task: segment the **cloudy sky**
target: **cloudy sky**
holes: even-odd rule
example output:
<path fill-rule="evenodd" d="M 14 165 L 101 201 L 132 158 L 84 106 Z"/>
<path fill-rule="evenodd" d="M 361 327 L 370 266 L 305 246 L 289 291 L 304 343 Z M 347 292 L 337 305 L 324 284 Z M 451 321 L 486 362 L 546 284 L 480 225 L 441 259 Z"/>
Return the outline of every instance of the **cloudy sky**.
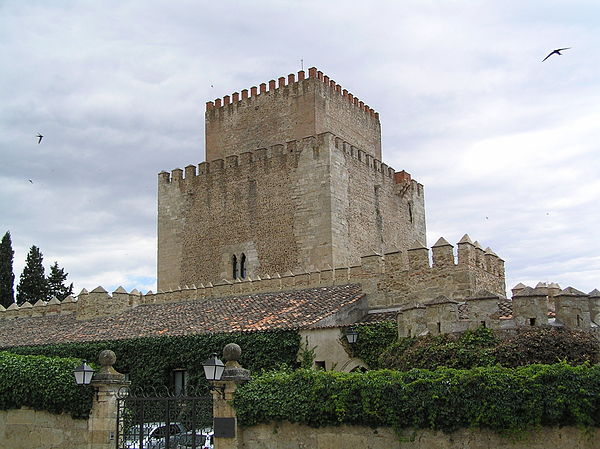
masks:
<path fill-rule="evenodd" d="M 139 0 L 70 1 L 0 0 L 0 233 L 12 232 L 17 283 L 30 245 L 41 247 L 47 269 L 55 260 L 66 270 L 77 291 L 103 285 L 109 292 L 122 284 L 126 289 L 155 290 L 156 254 L 156 173 L 204 161 L 204 102 L 299 70 L 302 58 L 305 68 L 315 66 L 381 113 L 384 161 L 398 170 L 404 169 L 425 185 L 429 247 L 441 236 L 454 243 L 467 233 L 506 260 L 508 289 L 520 282 L 553 281 L 588 292 L 600 284 L 600 3 L 596 1 L 459 1 L 265 1 Z M 568 51 L 540 62 L 553 48 L 571 47 Z M 36 133 L 46 136 L 38 146 Z"/>

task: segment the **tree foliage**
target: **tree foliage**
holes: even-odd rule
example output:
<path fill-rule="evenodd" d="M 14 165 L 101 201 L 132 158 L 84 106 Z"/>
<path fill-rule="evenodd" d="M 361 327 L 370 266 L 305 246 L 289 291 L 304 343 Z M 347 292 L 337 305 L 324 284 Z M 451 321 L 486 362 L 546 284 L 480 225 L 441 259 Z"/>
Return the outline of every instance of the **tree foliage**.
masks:
<path fill-rule="evenodd" d="M 50 298 L 55 297 L 61 301 L 69 295 L 73 294 L 73 286 L 72 282 L 68 287 L 65 284 L 68 275 L 63 268 L 59 268 L 58 263 L 55 261 L 51 267 L 50 272 L 47 278 L 48 292 L 48 297 Z"/>
<path fill-rule="evenodd" d="M 13 264 L 14 252 L 12 248 L 11 236 L 9 231 L 7 231 L 2 238 L 0 245 L 0 304 L 6 308 L 7 308 L 14 303 L 14 281 Z"/>
<path fill-rule="evenodd" d="M 48 300 L 48 286 L 43 265 L 43 256 L 38 247 L 33 245 L 30 250 L 27 257 L 25 266 L 21 275 L 17 289 L 17 304 L 20 305 L 26 302 L 34 303 L 40 300 Z"/>
<path fill-rule="evenodd" d="M 586 364 L 575 367 L 561 363 L 552 365 L 532 365 L 518 368 L 480 367 L 467 370 L 444 368 L 433 370 L 413 370 L 405 372 L 387 370 L 353 373 L 307 370 L 269 372 L 254 378 L 237 390 L 234 404 L 240 424 L 247 426 L 263 423 L 289 421 L 316 427 L 341 424 L 391 427 L 397 430 L 408 428 L 432 429 L 450 432 L 462 428 L 472 427 L 487 428 L 504 432 L 529 430 L 540 426 L 600 426 L 600 366 Z"/>

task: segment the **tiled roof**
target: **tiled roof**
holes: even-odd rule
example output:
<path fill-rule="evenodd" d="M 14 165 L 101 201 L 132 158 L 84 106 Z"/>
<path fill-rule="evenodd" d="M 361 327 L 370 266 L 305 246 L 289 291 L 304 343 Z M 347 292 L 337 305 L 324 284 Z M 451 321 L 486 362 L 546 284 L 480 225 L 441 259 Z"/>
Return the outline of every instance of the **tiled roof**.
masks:
<path fill-rule="evenodd" d="M 124 339 L 157 336 L 172 336 L 208 333 L 223 333 L 241 331 L 259 331 L 281 329 L 300 329 L 320 327 L 320 322 L 329 326 L 337 313 L 357 306 L 364 294 L 358 284 L 347 285 L 315 288 L 297 291 L 288 291 L 220 298 L 203 299 L 185 302 L 141 305 L 117 315 L 86 320 L 77 320 L 74 315 L 51 315 L 39 317 L 0 319 L 0 347 Z"/>
<path fill-rule="evenodd" d="M 387 312 L 373 313 L 369 313 L 362 318 L 362 319 L 357 322 L 357 324 L 366 324 L 379 322 L 390 321 L 395 321 L 398 311 L 385 311 Z"/>

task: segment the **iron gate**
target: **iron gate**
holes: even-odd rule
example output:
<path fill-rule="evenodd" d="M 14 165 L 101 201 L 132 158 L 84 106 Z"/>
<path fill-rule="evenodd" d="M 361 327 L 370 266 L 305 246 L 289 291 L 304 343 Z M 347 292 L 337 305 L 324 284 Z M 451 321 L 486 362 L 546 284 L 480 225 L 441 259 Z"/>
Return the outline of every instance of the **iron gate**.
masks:
<path fill-rule="evenodd" d="M 172 391 L 157 389 L 151 389 L 147 391 L 133 390 L 126 387 L 119 390 L 117 397 L 117 422 L 116 449 L 205 449 L 213 447 L 213 407 L 211 395 L 203 390 L 199 395 L 192 389 L 188 387 L 185 393 L 176 395 Z"/>

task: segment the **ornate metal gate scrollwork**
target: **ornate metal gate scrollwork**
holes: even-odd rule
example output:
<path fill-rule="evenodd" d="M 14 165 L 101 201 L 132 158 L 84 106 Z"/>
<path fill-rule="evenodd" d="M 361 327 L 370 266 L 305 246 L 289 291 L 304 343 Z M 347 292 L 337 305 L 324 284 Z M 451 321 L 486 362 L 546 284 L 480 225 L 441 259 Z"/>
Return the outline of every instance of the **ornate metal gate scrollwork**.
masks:
<path fill-rule="evenodd" d="M 200 393 L 188 386 L 185 393 L 177 395 L 166 388 L 151 388 L 144 391 L 127 387 L 120 388 L 117 397 L 118 410 L 117 417 L 117 449 L 203 449 L 212 448 L 213 431 L 212 396 L 203 389 Z"/>

